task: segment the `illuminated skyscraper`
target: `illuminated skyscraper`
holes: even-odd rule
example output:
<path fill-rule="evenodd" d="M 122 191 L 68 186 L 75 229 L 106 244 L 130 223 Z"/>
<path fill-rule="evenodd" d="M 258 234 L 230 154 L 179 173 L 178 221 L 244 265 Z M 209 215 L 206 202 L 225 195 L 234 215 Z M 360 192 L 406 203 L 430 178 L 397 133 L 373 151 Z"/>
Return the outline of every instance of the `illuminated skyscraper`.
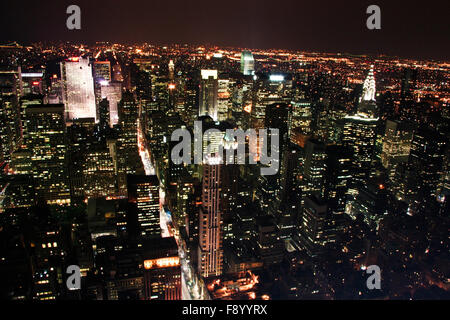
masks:
<path fill-rule="evenodd" d="M 142 168 L 142 163 L 139 155 L 137 139 L 137 125 L 139 109 L 137 104 L 131 92 L 126 92 L 119 104 L 119 111 L 120 131 L 117 143 L 118 175 L 119 193 L 125 195 L 126 193 L 126 174 L 135 174 L 138 168 Z"/>
<path fill-rule="evenodd" d="M 68 121 L 79 118 L 97 118 L 96 113 L 96 108 L 94 90 L 94 81 L 92 73 L 92 66 L 88 58 L 78 57 L 74 58 L 71 58 L 60 63 L 63 86 L 63 102 L 65 105 L 65 119 Z"/>
<path fill-rule="evenodd" d="M 95 61 L 94 64 L 94 73 L 95 81 L 111 81 L 111 68 L 110 61 Z"/>
<path fill-rule="evenodd" d="M 362 95 L 360 98 L 360 102 L 358 108 L 358 114 L 362 115 L 366 117 L 375 118 L 377 115 L 378 111 L 376 103 L 375 95 L 376 91 L 376 86 L 374 74 L 373 65 L 371 67 L 365 80 L 363 86 L 363 90 Z"/>
<path fill-rule="evenodd" d="M 375 143 L 376 141 L 378 118 L 365 117 L 361 115 L 357 115 L 353 116 L 348 116 L 344 118 L 343 136 L 342 141 L 345 146 L 353 147 L 354 153 L 354 177 L 363 179 L 370 171 L 372 161 L 374 157 Z"/>
<path fill-rule="evenodd" d="M 370 173 L 371 163 L 374 158 L 375 144 L 377 135 L 378 119 L 378 110 L 375 99 L 375 81 L 373 69 L 372 65 L 364 84 L 363 91 L 356 114 L 347 116 L 344 119 L 343 135 L 342 139 L 343 145 L 350 146 L 354 149 L 354 159 L 355 177 L 363 179 Z"/>
<path fill-rule="evenodd" d="M 306 182 L 306 188 L 304 188 L 304 196 L 313 194 L 319 197 L 323 197 L 324 190 L 325 162 L 326 158 L 325 145 L 321 142 L 317 140 L 313 139 L 309 139 L 306 144 L 305 153 L 304 173 L 304 177 Z"/>
<path fill-rule="evenodd" d="M 401 163 L 404 163 L 408 161 L 413 133 L 413 128 L 409 123 L 387 120 L 386 123 L 386 127 L 381 156 L 382 165 L 388 170 L 389 177 L 392 179 L 394 175 L 396 166 Z"/>
<path fill-rule="evenodd" d="M 85 197 L 92 198 L 114 196 L 116 193 L 116 183 L 113 159 L 110 154 L 109 150 L 106 145 L 96 144 L 91 146 L 85 155 L 85 161 L 83 171 Z"/>
<path fill-rule="evenodd" d="M 218 121 L 218 74 L 217 70 L 201 70 L 201 77 L 199 103 L 199 116 L 209 115 L 214 121 Z"/>
<path fill-rule="evenodd" d="M 175 66 L 173 60 L 170 60 L 168 65 L 169 69 L 169 78 L 170 80 L 174 80 L 174 70 Z"/>
<path fill-rule="evenodd" d="M 199 224 L 199 237 L 198 266 L 200 275 L 206 278 L 208 277 L 221 275 L 223 271 L 223 222 L 221 202 L 222 165 L 218 164 L 220 158 L 216 157 L 210 157 L 204 165 L 203 171 L 202 206 L 200 209 Z"/>
<path fill-rule="evenodd" d="M 322 250 L 328 241 L 326 232 L 327 226 L 327 205 L 323 200 L 313 196 L 306 198 L 303 210 L 302 219 L 300 223 L 300 230 L 299 237 L 301 246 L 306 249 L 306 251 L 309 255 L 314 257 L 321 253 Z"/>
<path fill-rule="evenodd" d="M 50 204 L 65 204 L 70 203 L 70 191 L 67 164 L 67 150 L 66 135 L 64 119 L 64 105 L 29 105 L 25 111 L 25 119 L 26 125 L 25 142 L 31 153 L 31 159 L 33 176 L 36 180 L 36 189 L 38 196 L 44 199 Z"/>
<path fill-rule="evenodd" d="M 20 109 L 18 103 L 17 96 L 13 95 L 6 96 L 0 97 L 0 165 L 5 161 L 10 161 L 12 152 L 14 152 L 19 146 L 21 140 Z"/>
<path fill-rule="evenodd" d="M 122 97 L 122 84 L 118 82 L 104 82 L 106 81 L 100 83 L 101 87 L 101 99 L 108 99 L 109 103 L 109 110 L 110 120 L 109 122 L 111 127 L 119 123 L 118 108 L 118 104 Z"/>
<path fill-rule="evenodd" d="M 218 121 L 223 121 L 227 120 L 228 116 L 228 113 L 232 106 L 230 96 L 231 96 L 230 91 L 231 91 L 230 84 L 230 80 L 228 79 L 219 79 L 218 82 Z"/>
<path fill-rule="evenodd" d="M 412 179 L 412 185 L 408 191 L 406 197 L 410 205 L 411 215 L 417 207 L 427 210 L 432 209 L 431 204 L 435 204 L 435 200 L 438 195 L 443 182 L 445 173 L 446 149 L 448 146 L 448 139 L 440 133 L 432 129 L 426 127 L 422 127 L 415 131 L 412 141 L 408 163 L 410 170 L 410 175 Z M 417 202 L 413 206 L 412 202 Z"/>
<path fill-rule="evenodd" d="M 127 175 L 128 193 L 128 198 L 130 202 L 136 202 L 138 213 L 138 221 L 142 236 L 149 237 L 157 237 L 161 236 L 160 217 L 159 181 L 157 177 L 153 175 L 152 176 L 138 175 Z"/>
<path fill-rule="evenodd" d="M 254 59 L 252 53 L 248 51 L 243 51 L 241 54 L 241 72 L 245 75 L 254 75 Z"/>
<path fill-rule="evenodd" d="M 311 102 L 307 100 L 296 100 L 291 103 L 293 107 L 292 118 L 292 128 L 299 128 L 302 134 L 309 134 L 311 131 L 312 115 L 311 106 Z"/>

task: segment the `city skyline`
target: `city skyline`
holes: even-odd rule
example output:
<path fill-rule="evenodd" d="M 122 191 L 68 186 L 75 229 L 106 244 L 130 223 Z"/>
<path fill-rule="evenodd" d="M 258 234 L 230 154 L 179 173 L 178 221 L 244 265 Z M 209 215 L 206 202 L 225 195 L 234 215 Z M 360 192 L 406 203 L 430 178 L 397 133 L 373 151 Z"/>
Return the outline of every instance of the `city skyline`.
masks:
<path fill-rule="evenodd" d="M 440 21 L 425 31 L 399 18 L 401 13 L 418 18 L 417 8 L 381 3 L 381 29 L 368 30 L 365 2 L 340 8 L 341 4 L 305 3 L 286 1 L 281 4 L 233 3 L 131 2 L 114 5 L 81 1 L 81 30 L 64 30 L 67 3 L 32 5 L 35 15 L 16 16 L 16 4 L 2 5 L 14 14 L 0 25 L 12 40 L 0 44 L 0 300 L 42 301 L 47 300 L 207 300 L 212 304 L 218 300 L 257 301 L 262 310 L 276 300 L 450 300 L 450 214 L 450 65 L 445 54 Z M 36 17 L 49 19 L 32 29 Z M 115 41 L 97 41 L 100 34 Z M 190 303 L 183 312 L 195 312 Z M 410 41 L 423 39 L 417 48 Z M 228 307 L 217 311 L 235 314 Z M 133 32 L 132 44 L 124 39 Z"/>

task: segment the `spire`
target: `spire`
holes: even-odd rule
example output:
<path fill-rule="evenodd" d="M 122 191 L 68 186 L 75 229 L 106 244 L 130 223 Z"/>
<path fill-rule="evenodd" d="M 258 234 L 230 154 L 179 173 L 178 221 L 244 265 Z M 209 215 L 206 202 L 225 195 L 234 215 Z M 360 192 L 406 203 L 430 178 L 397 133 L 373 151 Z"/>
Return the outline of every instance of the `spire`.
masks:
<path fill-rule="evenodd" d="M 373 72 L 374 65 L 371 65 L 371 67 L 367 76 L 364 82 L 363 89 L 362 97 L 362 101 L 375 101 L 375 94 L 376 90 L 375 85 L 374 70 Z"/>
<path fill-rule="evenodd" d="M 373 68 L 375 66 L 371 65 L 369 72 L 364 82 L 362 96 L 360 97 L 360 101 L 357 112 L 358 116 L 361 116 L 367 118 L 376 118 L 378 114 L 378 108 L 376 104 L 375 95 L 376 90 L 375 83 L 374 73 Z"/>

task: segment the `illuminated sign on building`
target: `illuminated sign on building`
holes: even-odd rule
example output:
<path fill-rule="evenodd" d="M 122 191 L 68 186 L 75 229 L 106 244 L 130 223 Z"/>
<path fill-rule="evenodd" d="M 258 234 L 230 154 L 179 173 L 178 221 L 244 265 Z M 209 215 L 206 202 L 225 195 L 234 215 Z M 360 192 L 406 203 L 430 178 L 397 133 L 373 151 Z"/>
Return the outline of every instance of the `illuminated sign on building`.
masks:
<path fill-rule="evenodd" d="M 147 260 L 144 261 L 144 268 L 148 270 L 151 269 L 160 268 L 175 267 L 180 265 L 180 262 L 179 257 L 165 257 L 167 258 L 162 258 Z"/>
<path fill-rule="evenodd" d="M 271 80 L 269 81 L 284 81 L 284 76 L 282 75 L 270 75 L 269 79 Z"/>

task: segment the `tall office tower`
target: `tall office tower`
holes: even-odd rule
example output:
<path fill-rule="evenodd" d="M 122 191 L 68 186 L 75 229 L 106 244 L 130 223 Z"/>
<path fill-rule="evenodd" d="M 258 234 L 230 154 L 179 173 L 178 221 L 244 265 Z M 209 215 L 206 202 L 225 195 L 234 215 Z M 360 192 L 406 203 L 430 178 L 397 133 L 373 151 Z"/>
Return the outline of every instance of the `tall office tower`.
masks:
<path fill-rule="evenodd" d="M 312 113 L 311 108 L 311 102 L 307 100 L 297 100 L 291 102 L 293 110 L 292 113 L 292 128 L 299 128 L 302 134 L 310 134 L 311 132 Z"/>
<path fill-rule="evenodd" d="M 126 193 L 126 174 L 135 174 L 138 169 L 142 167 L 142 163 L 139 154 L 137 141 L 138 127 L 137 129 L 138 113 L 139 113 L 138 106 L 131 92 L 125 92 L 122 99 L 119 104 L 119 118 L 120 128 L 119 137 L 117 143 L 118 175 L 119 193 L 125 195 Z"/>
<path fill-rule="evenodd" d="M 356 115 L 354 116 L 346 116 L 344 120 L 342 142 L 346 146 L 352 147 L 354 151 L 354 166 L 355 170 L 354 177 L 357 179 L 363 179 L 370 174 L 372 160 L 374 159 L 375 145 L 377 133 L 378 118 L 367 118 Z"/>
<path fill-rule="evenodd" d="M 405 122 L 386 120 L 386 128 L 382 146 L 381 161 L 383 166 L 387 169 L 389 178 L 392 180 L 394 176 L 396 167 L 401 163 L 405 163 L 408 161 L 413 133 L 413 129 L 412 124 Z"/>
<path fill-rule="evenodd" d="M 110 105 L 109 101 L 105 98 L 101 100 L 99 104 L 99 124 L 102 129 L 109 127 L 110 121 L 110 112 L 109 114 Z"/>
<path fill-rule="evenodd" d="M 414 182 L 414 186 L 410 193 L 413 197 L 414 201 L 418 207 L 423 209 L 427 208 L 431 208 L 430 204 L 434 204 L 434 200 L 436 200 L 437 192 L 443 181 L 445 165 L 445 154 L 448 144 L 448 140 L 438 132 L 431 129 L 421 127 L 415 133 L 412 141 L 408 163 Z"/>
<path fill-rule="evenodd" d="M 72 58 L 60 63 L 62 81 L 63 85 L 63 102 L 65 105 L 65 117 L 66 121 L 72 121 L 73 119 L 84 118 L 97 118 L 94 89 L 94 81 L 92 71 L 92 66 L 88 58 L 80 57 Z"/>
<path fill-rule="evenodd" d="M 198 267 L 197 263 L 198 261 L 199 241 L 199 225 L 200 227 L 199 218 L 200 218 L 199 214 L 202 203 L 202 185 L 200 180 L 196 179 L 194 181 L 193 191 L 188 197 L 187 212 L 186 216 L 187 250 L 187 255 L 191 262 L 194 269 L 198 271 Z"/>
<path fill-rule="evenodd" d="M 285 149 L 289 139 L 292 117 L 292 110 L 291 106 L 285 103 L 274 103 L 266 106 L 265 115 L 265 128 L 273 128 L 279 130 L 279 135 L 280 149 L 279 151 L 281 156 L 284 149 Z"/>
<path fill-rule="evenodd" d="M 0 97 L 0 166 L 4 161 L 9 162 L 11 158 L 11 154 L 18 148 L 21 142 L 22 136 L 21 125 L 20 110 L 17 98 L 17 96 L 13 95 L 8 95 Z"/>
<path fill-rule="evenodd" d="M 161 237 L 160 214 L 159 179 L 154 175 L 147 176 L 145 175 L 127 175 L 128 197 L 129 202 L 136 203 L 138 212 L 138 222 L 142 236 L 149 238 Z"/>
<path fill-rule="evenodd" d="M 282 239 L 288 239 L 295 235 L 296 233 L 298 222 L 298 217 L 300 216 L 300 212 L 302 196 L 302 191 L 300 187 L 290 179 L 286 183 L 286 191 L 283 196 L 284 197 L 279 207 L 278 211 L 276 215 L 276 221 L 279 231 L 279 237 Z"/>
<path fill-rule="evenodd" d="M 113 196 L 117 195 L 116 188 L 116 177 L 114 167 L 113 159 L 110 154 L 109 149 L 103 144 L 99 143 L 91 146 L 85 154 L 85 161 L 83 171 L 84 192 L 86 198 L 93 198 Z"/>
<path fill-rule="evenodd" d="M 416 69 L 406 68 L 403 75 L 401 85 L 401 98 L 402 100 L 411 99 L 413 98 L 413 91 L 416 87 L 417 82 L 418 70 Z"/>
<path fill-rule="evenodd" d="M 219 121 L 223 121 L 227 120 L 229 112 L 230 111 L 232 106 L 231 101 L 231 97 L 230 90 L 231 92 L 230 84 L 230 80 L 228 79 L 223 79 L 219 78 L 218 83 L 218 99 L 217 103 L 218 107 L 218 116 L 217 120 Z"/>
<path fill-rule="evenodd" d="M 70 190 L 68 172 L 68 167 L 66 135 L 66 129 L 64 119 L 64 105 L 29 105 L 25 111 L 25 119 L 27 131 L 25 138 L 25 144 L 32 154 L 31 159 L 33 175 L 36 181 L 36 189 L 37 195 L 45 200 L 50 204 L 66 204 L 70 203 Z"/>
<path fill-rule="evenodd" d="M 174 80 L 174 76 L 175 66 L 173 60 L 170 60 L 168 65 L 169 73 L 169 79 L 173 81 Z"/>
<path fill-rule="evenodd" d="M 110 61 L 95 61 L 94 64 L 94 78 L 96 82 L 107 81 L 111 81 L 111 68 Z"/>
<path fill-rule="evenodd" d="M 299 234 L 300 244 L 306 251 L 312 257 L 319 255 L 328 241 L 326 229 L 327 229 L 327 207 L 326 202 L 321 199 L 314 196 L 306 197 L 303 208 L 302 219 L 300 223 L 300 230 Z"/>
<path fill-rule="evenodd" d="M 250 51 L 243 51 L 241 54 L 241 73 L 243 73 L 245 75 L 254 75 L 255 71 L 254 64 L 255 63 L 253 55 Z"/>
<path fill-rule="evenodd" d="M 148 300 L 182 300 L 181 279 L 181 266 L 178 251 L 177 243 L 173 237 L 150 240 L 144 244 L 144 259 L 143 263 L 144 267 L 144 284 L 145 298 Z"/>
<path fill-rule="evenodd" d="M 377 134 L 378 120 L 378 108 L 376 104 L 375 95 L 376 89 L 373 67 L 372 65 L 363 85 L 363 90 L 357 110 L 356 114 L 346 116 L 343 120 L 343 128 L 342 141 L 344 145 L 353 147 L 354 151 L 355 179 L 360 180 L 372 175 L 371 172 L 371 164 L 375 154 L 375 146 Z"/>
<path fill-rule="evenodd" d="M 354 218 L 361 213 L 365 222 L 369 227 L 373 229 L 377 228 L 379 223 L 383 216 L 387 214 L 388 205 L 387 198 L 387 191 L 383 181 L 378 178 L 374 178 L 367 181 L 363 184 L 358 185 L 358 194 L 352 206 L 351 214 Z"/>
<path fill-rule="evenodd" d="M 306 185 L 304 186 L 303 193 L 304 196 L 308 196 L 313 194 L 319 197 L 323 197 L 324 193 L 324 187 L 325 165 L 326 155 L 325 146 L 323 142 L 313 139 L 309 139 L 306 144 L 305 149 L 304 174 L 304 178 Z"/>
<path fill-rule="evenodd" d="M 109 122 L 111 127 L 119 123 L 118 104 L 122 98 L 122 84 L 119 82 L 111 82 L 107 83 L 102 81 L 100 90 L 101 98 L 104 99 L 106 98 L 109 102 L 109 110 L 110 118 Z"/>
<path fill-rule="evenodd" d="M 267 215 L 258 217 L 256 222 L 258 235 L 257 236 L 257 252 L 265 267 L 278 264 L 282 261 L 283 257 L 283 252 L 284 246 L 283 242 L 279 239 L 279 231 L 272 215 Z"/>
<path fill-rule="evenodd" d="M 204 163 L 203 170 L 202 205 L 200 209 L 199 222 L 199 241 L 198 262 L 199 274 L 205 278 L 213 276 L 220 276 L 223 271 L 223 221 L 221 203 L 222 165 L 218 164 L 218 157 L 208 157 L 205 165 Z"/>
<path fill-rule="evenodd" d="M 180 227 L 186 226 L 188 215 L 189 207 L 192 201 L 190 196 L 193 194 L 195 182 L 193 178 L 186 171 L 185 174 L 179 177 L 176 186 L 176 208 L 175 213 L 173 216 L 174 223 Z"/>
<path fill-rule="evenodd" d="M 150 75 L 150 73 L 144 70 L 141 70 L 134 65 L 132 65 L 130 72 L 130 79 L 132 87 L 136 95 L 138 101 L 140 102 L 144 101 L 147 102 L 152 100 L 152 85 Z"/>
<path fill-rule="evenodd" d="M 371 163 L 374 158 L 375 148 L 375 144 L 377 136 L 378 116 L 378 110 L 375 98 L 375 80 L 373 72 L 373 65 L 371 68 L 364 83 L 363 90 L 356 115 L 346 116 L 344 119 L 344 125 L 342 139 L 344 145 L 353 147 L 356 173 L 355 174 L 356 179 L 362 179 L 368 175 L 370 175 Z"/>
<path fill-rule="evenodd" d="M 353 149 L 349 147 L 345 147 L 341 145 L 328 145 L 325 150 L 326 154 L 325 167 L 325 176 L 324 197 L 327 202 L 329 212 L 333 214 L 341 214 L 345 212 L 348 191 L 353 172 L 352 167 L 353 169 Z"/>
<path fill-rule="evenodd" d="M 199 116 L 209 115 L 214 121 L 218 121 L 218 74 L 217 70 L 201 70 L 201 78 L 199 94 Z"/>
<path fill-rule="evenodd" d="M 67 127 L 68 140 L 69 172 L 71 192 L 72 201 L 85 201 L 85 193 L 83 179 L 83 172 L 85 161 L 85 154 L 92 142 L 92 132 L 87 128 L 76 122 Z"/>

